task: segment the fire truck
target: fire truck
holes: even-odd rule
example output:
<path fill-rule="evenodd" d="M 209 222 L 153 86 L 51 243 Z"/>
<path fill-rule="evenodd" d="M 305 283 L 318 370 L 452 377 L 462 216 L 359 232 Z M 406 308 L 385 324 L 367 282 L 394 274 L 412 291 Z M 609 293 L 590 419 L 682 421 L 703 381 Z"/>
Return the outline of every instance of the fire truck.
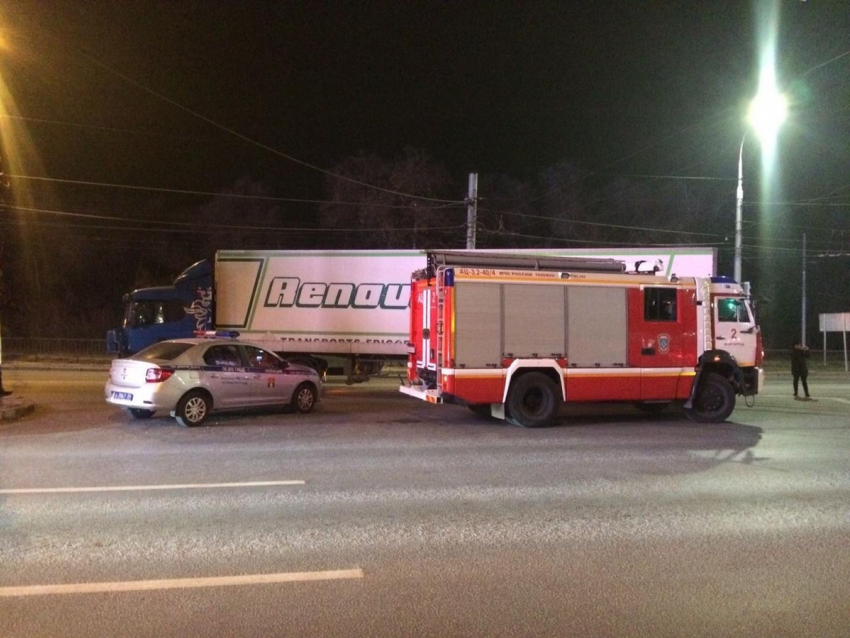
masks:
<path fill-rule="evenodd" d="M 518 256 L 509 254 L 477 254 L 461 251 L 429 251 L 426 267 L 412 275 L 408 377 L 400 392 L 429 402 L 463 404 L 479 415 L 505 419 L 524 428 L 550 425 L 564 402 L 633 402 L 646 411 L 657 411 L 674 402 L 682 403 L 688 416 L 696 422 L 724 422 L 735 408 L 736 396 L 754 396 L 763 385 L 761 336 L 746 294 L 739 284 L 725 277 L 679 277 L 626 271 L 625 263 L 616 260 Z"/>

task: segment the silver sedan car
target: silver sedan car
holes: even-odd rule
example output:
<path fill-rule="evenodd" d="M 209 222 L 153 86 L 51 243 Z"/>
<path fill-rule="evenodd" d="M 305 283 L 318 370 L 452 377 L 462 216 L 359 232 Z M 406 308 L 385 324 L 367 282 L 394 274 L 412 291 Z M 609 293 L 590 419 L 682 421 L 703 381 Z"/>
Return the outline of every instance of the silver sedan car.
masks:
<path fill-rule="evenodd" d="M 144 419 L 159 411 L 169 411 L 182 426 L 199 426 L 211 412 L 257 407 L 288 406 L 300 413 L 309 413 L 320 400 L 322 383 L 318 373 L 310 367 L 288 363 L 273 353 L 253 344 L 227 339 L 178 339 L 157 343 L 126 359 L 117 359 L 112 362 L 109 379 L 104 388 L 106 402 L 125 409 L 135 418 Z"/>

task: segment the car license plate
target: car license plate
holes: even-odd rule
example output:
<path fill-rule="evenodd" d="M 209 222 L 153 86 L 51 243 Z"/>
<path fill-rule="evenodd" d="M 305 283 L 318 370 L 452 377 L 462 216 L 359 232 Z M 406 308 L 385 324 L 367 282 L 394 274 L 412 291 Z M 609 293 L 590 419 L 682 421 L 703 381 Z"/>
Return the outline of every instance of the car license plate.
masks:
<path fill-rule="evenodd" d="M 131 393 L 121 392 L 117 392 L 113 391 L 112 394 L 113 399 L 122 400 L 132 400 L 133 396 Z"/>

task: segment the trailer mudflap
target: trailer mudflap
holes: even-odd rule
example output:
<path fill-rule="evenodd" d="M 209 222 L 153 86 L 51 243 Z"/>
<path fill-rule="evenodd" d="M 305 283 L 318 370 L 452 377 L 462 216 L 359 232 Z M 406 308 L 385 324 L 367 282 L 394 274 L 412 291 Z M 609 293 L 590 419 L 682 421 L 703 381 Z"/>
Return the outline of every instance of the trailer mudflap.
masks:
<path fill-rule="evenodd" d="M 436 404 L 443 403 L 443 398 L 441 390 L 437 389 L 427 389 L 421 386 L 409 385 L 403 385 L 398 388 L 400 392 L 427 402 Z"/>

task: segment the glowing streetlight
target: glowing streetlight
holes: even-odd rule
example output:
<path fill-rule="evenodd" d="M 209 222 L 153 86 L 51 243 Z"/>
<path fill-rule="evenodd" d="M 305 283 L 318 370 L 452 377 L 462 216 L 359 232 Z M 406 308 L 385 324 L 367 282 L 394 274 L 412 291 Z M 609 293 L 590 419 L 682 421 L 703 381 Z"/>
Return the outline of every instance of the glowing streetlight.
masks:
<path fill-rule="evenodd" d="M 763 142 L 775 140 L 779 129 L 787 117 L 788 106 L 786 97 L 778 92 L 774 85 L 763 88 L 751 103 L 748 113 L 748 121 Z"/>
<path fill-rule="evenodd" d="M 775 148 L 777 132 L 787 116 L 787 99 L 776 89 L 774 73 L 763 73 L 760 82 L 759 94 L 751 102 L 748 114 L 748 121 L 762 143 L 762 151 L 764 155 L 772 155 Z M 742 139 L 739 153 L 736 204 L 734 270 L 735 281 L 742 282 L 741 264 L 742 258 L 742 217 L 743 195 L 743 148 L 746 137 L 746 132 Z"/>

